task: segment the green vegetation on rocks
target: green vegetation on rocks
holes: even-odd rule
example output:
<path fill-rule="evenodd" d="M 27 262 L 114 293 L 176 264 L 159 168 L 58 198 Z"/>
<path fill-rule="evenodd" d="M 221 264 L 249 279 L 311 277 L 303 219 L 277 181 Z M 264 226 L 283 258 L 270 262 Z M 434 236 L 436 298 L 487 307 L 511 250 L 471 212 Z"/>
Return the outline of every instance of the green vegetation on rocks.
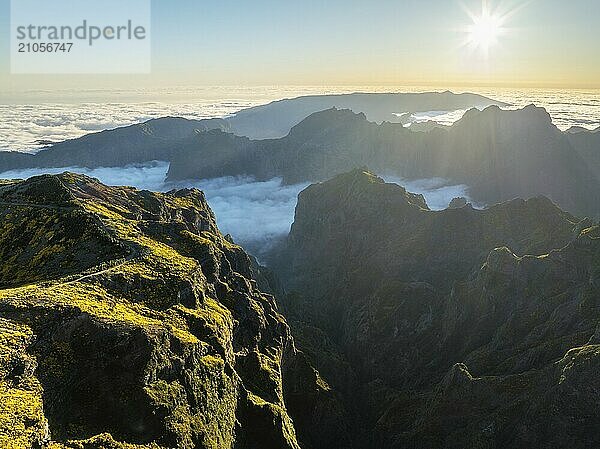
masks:
<path fill-rule="evenodd" d="M 42 176 L 0 186 L 0 267 L 0 363 L 0 446 L 10 448 L 130 449 L 137 448 L 299 448 L 296 432 L 284 400 L 281 364 L 290 363 L 298 356 L 285 321 L 277 311 L 273 298 L 257 289 L 251 259 L 237 246 L 226 240 L 220 233 L 204 196 L 199 190 L 187 189 L 160 194 L 123 187 L 108 187 L 88 177 L 67 173 L 55 176 Z M 250 353 L 259 363 L 247 363 Z"/>

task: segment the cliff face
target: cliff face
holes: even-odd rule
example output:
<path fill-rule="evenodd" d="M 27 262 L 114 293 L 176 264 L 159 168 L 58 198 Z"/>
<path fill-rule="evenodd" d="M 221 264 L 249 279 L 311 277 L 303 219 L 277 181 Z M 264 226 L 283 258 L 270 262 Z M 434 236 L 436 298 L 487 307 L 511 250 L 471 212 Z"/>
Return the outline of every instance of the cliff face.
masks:
<path fill-rule="evenodd" d="M 436 212 L 428 210 L 421 199 L 360 169 L 310 187 L 300 194 L 293 230 L 272 263 L 288 290 L 282 306 L 299 341 L 333 388 L 341 391 L 352 421 L 354 446 L 391 448 L 560 447 L 591 448 L 600 443 L 594 429 L 599 414 L 596 370 L 600 365 L 597 329 L 600 312 L 600 233 L 589 220 L 581 221 L 561 211 L 547 199 L 516 200 L 479 211 L 468 206 Z"/>
<path fill-rule="evenodd" d="M 312 115 L 293 128 L 285 138 L 273 140 L 253 141 L 215 132 L 210 139 L 201 136 L 187 149 L 178 152 L 172 161 L 168 176 L 172 180 L 221 176 L 252 175 L 262 180 L 280 176 L 288 183 L 325 180 L 338 174 L 367 165 L 376 172 L 393 174 L 409 179 L 439 177 L 470 186 L 470 195 L 477 201 L 490 204 L 519 197 L 526 198 L 539 195 L 547 196 L 567 210 L 584 215 L 600 216 L 600 180 L 593 150 L 595 141 L 580 140 L 578 135 L 567 135 L 556 128 L 545 110 L 532 106 L 516 111 L 503 111 L 492 105 L 484 111 L 472 110 L 451 127 L 436 128 L 426 132 L 413 132 L 399 124 L 385 123 L 379 125 L 369 122 L 364 114 L 355 114 L 348 110 L 327 110 Z"/>
<path fill-rule="evenodd" d="M 553 125 L 549 114 L 543 109 L 530 105 L 519 111 L 503 111 L 495 107 L 491 107 L 481 112 L 471 110 L 459 121 L 450 128 L 445 136 L 437 135 L 446 142 L 438 144 L 442 151 L 432 155 L 432 163 L 438 165 L 436 171 L 444 172 L 448 178 L 462 180 L 471 187 L 475 198 L 486 198 L 488 203 L 519 197 L 526 198 L 538 195 L 548 196 L 563 208 L 577 214 L 599 216 L 600 180 L 595 174 L 596 168 L 582 157 L 571 141 Z"/>
<path fill-rule="evenodd" d="M 269 448 L 338 449 L 389 448 L 590 448 L 598 446 L 600 342 L 600 229 L 589 220 L 578 220 L 544 198 L 511 201 L 481 211 L 464 204 L 444 211 L 430 211 L 424 199 L 361 168 L 308 188 L 300 195 L 294 224 L 287 240 L 272 254 L 272 266 L 285 289 L 281 305 L 304 352 L 299 351 L 273 297 L 257 287 L 269 282 L 243 250 L 222 236 L 202 193 L 191 188 L 162 194 L 122 187 L 108 187 L 91 178 L 68 173 L 0 184 L 2 273 L 0 296 L 0 446 L 22 448 Z"/>
<path fill-rule="evenodd" d="M 13 259 L 2 259 L 3 288 L 0 292 L 0 447 L 42 447 L 96 448 L 147 447 L 210 448 L 298 448 L 300 439 L 315 440 L 310 429 L 296 430 L 289 410 L 293 409 L 301 423 L 310 422 L 322 407 L 335 408 L 336 401 L 325 382 L 296 349 L 284 318 L 279 314 L 273 297 L 258 290 L 251 261 L 241 248 L 224 239 L 201 191 L 182 190 L 159 194 L 127 188 L 107 187 L 93 179 L 67 173 L 56 176 L 44 176 L 0 185 L 2 239 L 0 250 Z M 289 392 L 290 408 L 285 401 Z"/>

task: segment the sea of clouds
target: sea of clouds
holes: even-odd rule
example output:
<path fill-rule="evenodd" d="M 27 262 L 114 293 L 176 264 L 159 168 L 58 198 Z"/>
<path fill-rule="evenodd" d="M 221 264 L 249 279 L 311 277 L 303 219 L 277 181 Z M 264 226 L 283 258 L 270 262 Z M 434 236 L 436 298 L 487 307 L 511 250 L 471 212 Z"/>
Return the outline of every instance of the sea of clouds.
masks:
<path fill-rule="evenodd" d="M 197 104 L 134 103 L 130 104 L 116 103 L 86 103 L 74 105 L 56 104 L 30 105 L 0 105 L 0 151 L 15 150 L 25 152 L 36 152 L 46 144 L 80 137 L 86 134 L 143 122 L 153 118 L 175 116 L 193 119 L 200 119 L 226 116 L 254 104 L 251 102 L 231 101 L 215 103 Z"/>
<path fill-rule="evenodd" d="M 224 177 L 206 180 L 171 183 L 166 183 L 165 179 L 169 164 L 165 162 L 153 162 L 140 165 L 135 165 L 119 168 L 102 168 L 90 169 L 78 167 L 66 167 L 46 169 L 32 169 L 14 170 L 0 173 L 0 179 L 23 179 L 45 173 L 57 174 L 66 171 L 81 173 L 98 179 L 108 185 L 126 185 L 154 191 L 167 191 L 178 188 L 195 187 L 203 191 L 216 216 L 219 228 L 225 234 L 231 234 L 234 240 L 260 259 L 275 242 L 287 235 L 293 222 L 297 196 L 308 184 L 283 185 L 280 177 L 265 181 L 258 181 L 250 177 Z M 400 184 L 411 192 L 423 194 L 430 208 L 437 210 L 446 208 L 453 197 L 462 196 L 468 198 L 467 185 L 449 185 L 445 180 L 438 178 L 413 181 L 387 176 L 386 181 Z"/>
<path fill-rule="evenodd" d="M 0 90 L 0 151 L 13 150 L 30 152 L 38 150 L 46 142 L 54 142 L 79 137 L 87 133 L 129 125 L 164 116 L 176 116 L 194 119 L 230 116 L 242 109 L 278 99 L 310 94 L 343 93 L 362 90 L 357 88 L 293 88 L 289 87 L 257 88 L 226 88 L 222 87 L 186 90 L 169 89 L 161 94 L 160 101 L 146 101 L 154 96 L 138 92 L 121 91 L 48 92 L 33 91 L 30 97 L 12 98 Z M 521 90 L 496 89 L 492 90 L 478 90 L 474 92 L 514 105 L 506 109 L 520 108 L 532 103 L 547 109 L 556 125 L 563 130 L 573 126 L 580 126 L 591 129 L 600 126 L 600 91 L 544 90 L 535 89 Z M 408 118 L 409 122 L 420 123 L 431 120 L 444 125 L 450 125 L 461 118 L 466 110 L 413 112 Z M 368 88 L 374 93 L 382 88 Z M 105 98 L 114 99 L 107 102 Z"/>

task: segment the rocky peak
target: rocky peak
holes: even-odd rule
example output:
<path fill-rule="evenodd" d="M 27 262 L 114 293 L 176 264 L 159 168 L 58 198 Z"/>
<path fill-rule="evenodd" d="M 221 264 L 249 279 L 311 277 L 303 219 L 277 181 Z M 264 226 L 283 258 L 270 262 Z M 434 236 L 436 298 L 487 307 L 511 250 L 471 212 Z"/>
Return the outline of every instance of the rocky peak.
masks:
<path fill-rule="evenodd" d="M 327 181 L 311 185 L 300 193 L 296 213 L 299 222 L 322 212 L 330 211 L 335 212 L 334 204 L 339 204 L 340 209 L 350 213 L 354 210 L 362 213 L 366 211 L 385 206 L 387 214 L 393 210 L 402 211 L 409 208 L 415 211 L 420 209 L 429 210 L 423 195 L 408 192 L 402 187 L 396 184 L 388 183 L 378 176 L 370 172 L 368 168 L 363 167 L 339 175 Z"/>
<path fill-rule="evenodd" d="M 65 182 L 68 176 L 44 175 L 33 177 L 21 182 L 12 182 L 0 186 L 0 199 L 5 202 L 9 203 L 46 204 L 61 205 L 66 206 L 71 205 L 75 197 Z"/>
<path fill-rule="evenodd" d="M 455 127 L 491 127 L 497 131 L 510 130 L 515 131 L 532 128 L 541 130 L 551 128 L 555 129 L 550 114 L 543 108 L 531 104 L 521 109 L 515 110 L 506 110 L 494 105 L 488 107 L 480 111 L 474 108 L 467 111 L 461 119 L 455 123 Z"/>
<path fill-rule="evenodd" d="M 347 129 L 357 126 L 364 126 L 369 124 L 364 113 L 356 113 L 349 109 L 339 109 L 334 107 L 310 115 L 292 128 L 289 134 L 288 138 L 305 138 L 309 136 L 313 137 L 326 131 L 330 133 L 335 132 L 339 132 L 343 129 Z"/>
<path fill-rule="evenodd" d="M 389 183 L 363 169 L 358 169 L 338 176 L 328 181 L 310 186 L 300 193 L 294 221 L 288 238 L 279 249 L 292 264 L 282 264 L 282 277 L 289 279 L 290 285 L 305 288 L 305 279 L 312 292 L 323 294 L 328 288 L 330 277 L 341 276 L 333 267 L 341 267 L 335 260 L 346 260 L 341 266 L 348 272 L 365 271 L 365 280 L 371 274 L 385 277 L 390 273 L 407 282 L 424 281 L 447 289 L 455 281 L 483 263 L 488 252 L 496 247 L 507 246 L 519 254 L 544 254 L 554 248 L 562 247 L 572 239 L 579 220 L 561 210 L 548 199 L 540 197 L 525 201 L 519 199 L 503 203 L 481 210 L 466 207 L 441 211 L 429 211 L 422 196 L 407 192 L 403 187 Z M 332 271 L 323 277 L 322 281 L 309 274 L 320 266 L 330 267 Z"/>

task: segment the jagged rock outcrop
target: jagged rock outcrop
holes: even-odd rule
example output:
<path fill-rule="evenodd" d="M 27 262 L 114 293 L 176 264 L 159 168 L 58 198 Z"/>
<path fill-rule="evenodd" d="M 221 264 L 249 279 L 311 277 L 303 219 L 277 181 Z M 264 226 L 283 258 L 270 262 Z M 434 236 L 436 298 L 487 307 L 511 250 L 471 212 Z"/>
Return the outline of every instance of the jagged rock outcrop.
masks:
<path fill-rule="evenodd" d="M 458 209 L 467 206 L 468 202 L 466 198 L 462 197 L 454 197 L 449 204 L 448 208 L 453 209 Z"/>
<path fill-rule="evenodd" d="M 282 252 L 285 263 L 273 263 L 288 286 L 294 288 L 310 284 L 308 294 L 318 297 L 326 292 L 341 279 L 352 279 L 355 287 L 360 279 L 369 290 L 375 281 L 371 274 L 384 278 L 396 273 L 402 273 L 402 282 L 427 282 L 437 286 L 448 286 L 469 273 L 483 263 L 488 252 L 495 247 L 508 246 L 518 254 L 544 254 L 553 249 L 566 245 L 574 236 L 574 228 L 580 220 L 561 210 L 548 199 L 541 197 L 524 200 L 519 199 L 499 204 L 483 210 L 477 210 L 470 206 L 440 211 L 430 211 L 421 195 L 412 194 L 396 184 L 385 183 L 382 179 L 361 169 L 337 176 L 328 182 L 312 185 L 300 193 L 296 210 L 295 220 Z M 334 262 L 339 256 L 344 261 L 343 265 Z"/>
<path fill-rule="evenodd" d="M 129 188 L 108 187 L 91 178 L 67 173 L 5 183 L 0 187 L 2 236 L 0 250 L 15 257 L 2 260 L 3 288 L 0 292 L 0 446 L 5 447 L 101 448 L 152 447 L 189 448 L 309 448 L 320 438 L 309 428 L 297 429 L 287 406 L 287 397 L 302 423 L 314 422 L 313 412 L 330 404 L 323 412 L 333 410 L 337 401 L 332 391 L 295 347 L 285 320 L 278 311 L 273 297 L 258 290 L 251 260 L 242 249 L 221 236 L 214 217 L 201 191 L 190 189 L 161 194 Z"/>
<path fill-rule="evenodd" d="M 361 169 L 309 187 L 301 193 L 291 233 L 271 263 L 288 292 L 281 305 L 296 336 L 319 371 L 341 392 L 356 448 L 475 448 L 486 447 L 547 448 L 593 448 L 599 443 L 595 430 L 600 409 L 597 402 L 598 326 L 600 315 L 600 232 L 598 226 L 565 213 L 547 199 L 515 200 L 478 211 L 469 206 L 441 211 L 429 211 L 422 199 Z"/>
<path fill-rule="evenodd" d="M 454 126 L 433 129 L 428 132 L 413 132 L 399 124 L 391 123 L 376 124 L 368 121 L 364 114 L 356 114 L 348 110 L 333 109 L 313 114 L 294 127 L 285 138 L 257 141 L 237 137 L 218 131 L 198 136 L 188 149 L 178 151 L 171 164 L 168 175 L 169 180 L 200 179 L 222 176 L 250 175 L 262 180 L 281 176 L 286 183 L 322 181 L 341 173 L 367 165 L 376 172 L 393 174 L 407 179 L 440 177 L 469 187 L 469 194 L 475 202 L 490 204 L 519 197 L 547 196 L 569 212 L 600 217 L 600 178 L 598 174 L 597 139 L 586 134 L 565 134 L 554 126 L 548 112 L 532 105 L 516 111 L 505 111 L 493 105 L 483 111 L 471 109 Z"/>

